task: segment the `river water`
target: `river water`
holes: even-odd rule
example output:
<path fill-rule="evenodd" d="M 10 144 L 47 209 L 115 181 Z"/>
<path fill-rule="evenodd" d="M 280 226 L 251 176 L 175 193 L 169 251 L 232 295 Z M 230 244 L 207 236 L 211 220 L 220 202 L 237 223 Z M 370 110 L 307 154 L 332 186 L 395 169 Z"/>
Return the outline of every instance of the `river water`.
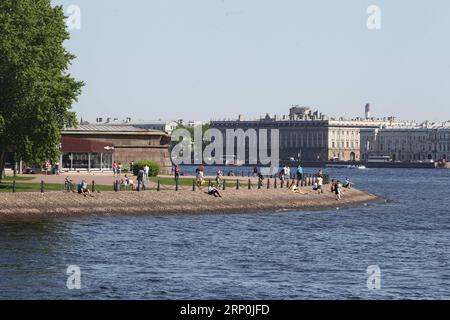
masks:
<path fill-rule="evenodd" d="M 387 203 L 351 208 L 312 212 L 294 212 L 230 215 L 182 215 L 135 217 L 90 217 L 33 221 L 0 221 L 0 298 L 13 299 L 261 299 L 410 299 L 424 298 L 450 299 L 450 170 L 368 169 L 328 169 L 329 175 L 343 179 L 348 176 L 359 188 L 384 197 Z M 81 290 L 69 290 L 66 284 L 68 276 L 66 272 L 69 265 L 77 265 L 80 269 Z M 378 290 L 369 290 L 367 284 L 367 267 L 377 265 L 380 271 L 380 286 Z"/>

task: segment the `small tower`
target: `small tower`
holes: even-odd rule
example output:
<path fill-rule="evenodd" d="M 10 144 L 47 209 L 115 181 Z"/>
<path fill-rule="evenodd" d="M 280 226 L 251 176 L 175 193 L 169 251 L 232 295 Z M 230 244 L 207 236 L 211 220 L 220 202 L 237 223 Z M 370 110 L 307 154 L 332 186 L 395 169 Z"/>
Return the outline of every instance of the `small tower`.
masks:
<path fill-rule="evenodd" d="M 371 110 L 370 105 L 368 102 L 365 106 L 365 119 L 368 120 L 371 118 Z"/>

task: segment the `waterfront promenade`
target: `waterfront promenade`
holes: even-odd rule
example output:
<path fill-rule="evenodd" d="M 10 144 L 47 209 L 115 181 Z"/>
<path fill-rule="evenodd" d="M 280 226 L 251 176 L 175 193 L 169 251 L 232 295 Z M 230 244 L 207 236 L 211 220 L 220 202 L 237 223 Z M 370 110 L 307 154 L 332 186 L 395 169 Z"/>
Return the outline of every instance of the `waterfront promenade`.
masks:
<path fill-rule="evenodd" d="M 93 197 L 85 197 L 76 193 L 61 192 L 33 193 L 2 193 L 0 199 L 0 218 L 31 218 L 54 217 L 68 217 L 84 215 L 145 215 L 188 214 L 242 213 L 309 210 L 317 210 L 331 208 L 361 205 L 380 200 L 378 197 L 355 189 L 345 191 L 341 201 L 336 201 L 333 194 L 327 189 L 324 194 L 320 195 L 309 187 L 300 188 L 302 193 L 294 193 L 287 189 L 243 189 L 238 190 L 230 188 L 221 192 L 223 198 L 216 198 L 205 193 L 207 188 L 194 191 L 185 189 L 178 191 L 171 190 L 136 192 L 109 192 L 95 193 Z"/>

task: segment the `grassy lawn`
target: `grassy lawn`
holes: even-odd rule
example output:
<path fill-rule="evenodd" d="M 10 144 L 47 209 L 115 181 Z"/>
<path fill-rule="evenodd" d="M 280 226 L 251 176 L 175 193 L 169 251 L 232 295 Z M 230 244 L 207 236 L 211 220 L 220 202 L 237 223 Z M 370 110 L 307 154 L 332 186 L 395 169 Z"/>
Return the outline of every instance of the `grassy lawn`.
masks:
<path fill-rule="evenodd" d="M 34 179 L 31 177 L 17 177 L 16 181 L 16 192 L 41 192 L 41 183 L 26 183 L 22 181 L 28 181 Z M 154 183 L 160 182 L 162 190 L 173 189 L 175 185 L 175 179 L 166 177 L 164 178 L 150 177 L 150 181 Z M 0 185 L 0 192 L 12 192 L 13 186 L 12 181 L 12 177 L 6 177 Z M 64 184 L 46 183 L 44 186 L 44 191 L 64 191 Z M 180 177 L 179 182 L 179 187 L 192 187 L 193 179 Z M 102 192 L 109 191 L 114 191 L 112 185 L 96 185 L 95 189 Z M 227 181 L 225 185 L 229 188 L 236 188 L 236 180 L 232 181 Z M 248 185 L 246 181 L 240 181 L 241 188 L 247 188 Z M 147 188 L 147 190 L 155 190 L 155 186 L 151 188 Z M 206 180 L 204 186 L 208 186 L 208 180 Z M 253 188 L 257 187 L 256 183 L 251 185 Z M 215 180 L 214 179 L 210 181 L 215 184 Z M 267 182 L 265 181 L 263 188 L 265 187 Z M 131 189 L 125 189 L 125 191 L 129 191 Z M 91 187 L 89 184 L 89 188 L 91 191 Z"/>
<path fill-rule="evenodd" d="M 17 182 L 18 181 L 30 181 L 34 179 L 34 177 L 26 177 L 18 176 L 15 178 Z M 13 181 L 15 179 L 12 176 L 6 176 L 8 177 L 3 177 L 2 181 Z"/>
<path fill-rule="evenodd" d="M 16 183 L 16 192 L 41 192 L 41 183 L 22 183 L 18 182 L 20 183 Z M 47 183 L 49 184 L 44 184 L 44 191 L 64 191 L 64 184 L 53 184 Z M 2 183 L 0 186 L 0 192 L 12 192 L 13 188 L 13 183 Z M 95 190 L 102 191 L 113 191 L 113 187 L 108 185 L 97 185 Z"/>

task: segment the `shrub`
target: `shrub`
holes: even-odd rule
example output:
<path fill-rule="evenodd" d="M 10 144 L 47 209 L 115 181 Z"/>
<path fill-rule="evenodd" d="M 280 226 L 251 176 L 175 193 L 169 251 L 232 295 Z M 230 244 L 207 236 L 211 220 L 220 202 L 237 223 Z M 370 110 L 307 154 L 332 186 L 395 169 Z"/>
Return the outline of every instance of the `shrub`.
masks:
<path fill-rule="evenodd" d="M 160 172 L 160 164 L 156 162 L 152 161 L 145 160 L 142 160 L 134 162 L 133 169 L 133 174 L 137 176 L 138 172 L 142 169 L 147 165 L 149 168 L 149 176 L 157 176 Z"/>

